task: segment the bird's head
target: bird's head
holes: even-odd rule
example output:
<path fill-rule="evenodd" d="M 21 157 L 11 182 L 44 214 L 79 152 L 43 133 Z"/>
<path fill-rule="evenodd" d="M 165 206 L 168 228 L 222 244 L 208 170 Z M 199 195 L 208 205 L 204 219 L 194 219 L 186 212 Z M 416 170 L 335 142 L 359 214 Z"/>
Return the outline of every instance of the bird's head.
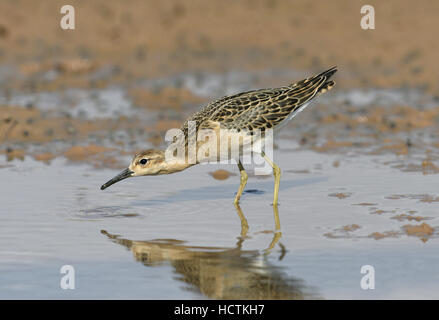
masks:
<path fill-rule="evenodd" d="M 175 172 L 170 170 L 171 165 L 165 161 L 165 152 L 161 150 L 150 149 L 138 153 L 135 155 L 128 168 L 124 170 L 116 176 L 101 186 L 101 190 L 103 190 L 115 183 L 130 177 L 150 175 L 154 175 L 165 174 Z"/>

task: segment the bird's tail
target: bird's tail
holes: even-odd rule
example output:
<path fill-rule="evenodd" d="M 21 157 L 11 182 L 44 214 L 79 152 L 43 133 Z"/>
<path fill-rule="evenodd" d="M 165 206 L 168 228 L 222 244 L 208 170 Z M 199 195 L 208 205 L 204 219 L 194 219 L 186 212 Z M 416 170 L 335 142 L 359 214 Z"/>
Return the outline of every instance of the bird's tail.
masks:
<path fill-rule="evenodd" d="M 314 77 L 318 79 L 322 78 L 326 78 L 325 79 L 323 83 L 318 90 L 317 93 L 320 94 L 327 92 L 335 86 L 335 81 L 333 80 L 329 80 L 337 71 L 337 67 L 333 67 L 329 69 Z"/>
<path fill-rule="evenodd" d="M 337 67 L 333 67 L 319 74 L 305 79 L 296 83 L 291 84 L 290 87 L 298 91 L 305 91 L 304 89 L 306 88 L 306 91 L 309 91 L 313 92 L 313 96 L 320 95 L 318 94 L 324 93 L 329 90 L 335 85 L 335 81 L 329 79 L 337 72 Z"/>

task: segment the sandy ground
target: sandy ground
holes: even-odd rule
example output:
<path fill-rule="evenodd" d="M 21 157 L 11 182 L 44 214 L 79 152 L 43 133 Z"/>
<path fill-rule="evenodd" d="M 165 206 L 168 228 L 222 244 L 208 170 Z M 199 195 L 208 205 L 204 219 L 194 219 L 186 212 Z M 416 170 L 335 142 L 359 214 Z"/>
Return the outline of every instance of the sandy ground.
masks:
<path fill-rule="evenodd" d="M 338 1 L 336 5 L 323 1 L 268 1 L 168 1 L 162 4 L 151 1 L 131 1 L 129 6 L 121 2 L 95 1 L 92 5 L 84 1 L 74 2 L 77 29 L 65 31 L 59 27 L 59 2 L 3 1 L 0 5 L 0 74 L 1 110 L 0 139 L 3 143 L 2 153 L 8 153 L 10 158 L 21 157 L 26 153 L 43 160 L 62 155 L 78 143 L 90 144 L 89 137 L 95 135 L 108 136 L 108 130 L 126 130 L 130 126 L 132 134 L 159 147 L 166 129 L 178 127 L 188 115 L 213 98 L 242 89 L 284 85 L 334 65 L 339 67 L 336 90 L 351 90 L 356 88 L 412 90 L 429 95 L 428 101 L 401 97 L 390 109 L 376 101 L 368 101 L 363 107 L 353 104 L 349 95 L 334 101 L 339 107 L 329 110 L 320 105 L 311 121 L 336 128 L 330 133 L 317 132 L 329 142 L 322 146 L 316 144 L 308 129 L 307 136 L 295 136 L 320 151 L 349 145 L 347 134 L 358 144 L 380 144 L 378 148 L 390 149 L 397 153 L 407 153 L 406 141 L 394 133 L 429 128 L 435 136 L 438 116 L 437 45 L 434 33 L 439 6 L 436 1 L 423 1 L 423 6 L 414 6 L 408 1 L 371 2 L 376 11 L 376 30 L 360 29 L 361 1 Z M 126 123 L 127 112 L 105 113 L 101 107 L 89 121 L 64 118 L 73 108 L 84 110 L 76 94 L 65 94 L 65 90 L 102 90 L 113 85 L 123 86 L 119 97 L 84 97 L 98 104 L 117 98 L 121 104 L 132 105 L 149 113 L 139 122 L 131 119 Z M 196 88 L 207 81 L 210 74 L 225 75 L 242 72 L 251 76 L 235 80 L 239 85 L 223 83 L 217 91 Z M 29 150 L 28 144 L 44 144 L 55 139 L 66 141 L 66 147 L 55 150 L 51 147 Z M 125 138 L 104 147 L 114 147 L 130 152 L 137 147 Z M 36 98 L 36 93 L 60 92 L 59 97 L 48 99 Z M 360 141 L 358 127 L 365 127 L 363 134 L 377 137 L 369 142 Z M 46 109 L 63 109 L 65 113 L 43 112 L 33 110 L 35 103 Z M 192 79 L 175 76 L 191 74 Z M 223 76 L 218 81 L 234 81 Z M 16 93 L 28 95 L 17 99 Z M 94 121 L 95 117 L 106 118 L 101 121 Z M 418 145 L 417 141 L 410 141 L 409 145 Z M 428 103 L 432 110 L 423 110 Z M 300 119 L 306 123 L 310 117 Z M 383 143 L 383 137 L 391 139 Z M 19 104 L 25 109 L 16 109 Z M 91 144 L 102 144 L 99 140 Z"/>
<path fill-rule="evenodd" d="M 436 1 L 421 0 L 422 6 L 407 0 L 369 1 L 376 11 L 376 29 L 366 31 L 360 28 L 362 1 L 342 0 L 336 2 L 299 0 L 293 1 L 266 0 L 246 1 L 168 1 L 164 2 L 133 0 L 128 2 L 97 0 L 91 4 L 86 1 L 72 1 L 76 11 L 76 30 L 64 31 L 59 27 L 60 5 L 58 1 L 10 1 L 0 3 L 0 63 L 18 65 L 22 72 L 29 75 L 56 67 L 64 76 L 54 83 L 32 83 L 30 79 L 18 82 L 23 85 L 49 88 L 70 85 L 83 85 L 76 75 L 107 65 L 116 68 L 114 76 L 95 80 L 94 85 L 115 81 L 125 82 L 137 77 L 148 77 L 172 74 L 179 71 L 196 70 L 224 71 L 236 68 L 257 69 L 283 68 L 316 71 L 336 64 L 342 71 L 343 87 L 363 85 L 379 87 L 416 86 L 437 94 L 439 87 L 436 76 L 439 72 L 439 65 L 436 54 L 438 50 L 435 31 L 438 27 L 437 16 L 439 5 Z"/>

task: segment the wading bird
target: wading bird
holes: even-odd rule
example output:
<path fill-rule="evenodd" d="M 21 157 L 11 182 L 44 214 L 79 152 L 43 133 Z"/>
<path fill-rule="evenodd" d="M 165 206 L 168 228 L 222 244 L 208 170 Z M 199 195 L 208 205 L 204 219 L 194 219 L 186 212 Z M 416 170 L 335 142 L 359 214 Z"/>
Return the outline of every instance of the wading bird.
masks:
<path fill-rule="evenodd" d="M 225 97 L 210 103 L 201 110 L 188 118 L 181 128 L 186 146 L 188 145 L 189 127 L 190 122 L 195 123 L 195 132 L 204 129 L 210 129 L 218 132 L 223 129 L 231 130 L 237 134 L 252 137 L 256 131 L 264 131 L 272 129 L 276 131 L 285 125 L 301 111 L 308 106 L 311 100 L 320 94 L 330 90 L 336 83 L 329 78 L 338 70 L 334 67 L 317 75 L 289 85 L 284 87 L 249 91 Z M 167 161 L 164 150 L 157 150 L 151 149 L 137 153 L 128 168 L 101 186 L 101 191 L 117 182 L 130 177 L 140 176 L 169 174 L 181 171 L 193 165 L 200 163 L 200 158 L 193 162 L 187 161 L 188 154 L 186 150 L 185 157 L 186 161 Z M 272 168 L 275 180 L 273 205 L 277 206 L 281 170 L 261 149 L 260 154 Z M 233 203 L 238 203 L 247 182 L 248 176 L 238 155 L 236 161 L 241 174 L 240 185 Z M 230 152 L 226 149 L 225 157 L 230 156 Z M 203 145 L 196 142 L 196 149 Z M 243 140 L 239 140 L 242 148 Z M 220 151 L 220 156 L 225 156 Z M 222 134 L 218 134 L 219 140 Z"/>

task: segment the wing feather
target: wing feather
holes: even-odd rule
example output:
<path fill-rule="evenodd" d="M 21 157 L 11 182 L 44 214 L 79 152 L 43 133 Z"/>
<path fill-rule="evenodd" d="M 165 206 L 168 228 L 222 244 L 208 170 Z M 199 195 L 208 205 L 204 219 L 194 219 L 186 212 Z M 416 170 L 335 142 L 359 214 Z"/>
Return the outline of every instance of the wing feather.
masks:
<path fill-rule="evenodd" d="M 205 121 L 211 121 L 220 123 L 221 127 L 240 130 L 245 129 L 251 130 L 271 128 L 276 126 L 288 117 L 292 118 L 295 114 L 303 109 L 314 97 L 331 89 L 336 82 L 328 80 L 338 70 L 334 67 L 323 72 L 315 76 L 297 82 L 285 87 L 248 91 L 225 97 L 212 102 L 188 119 L 181 129 L 187 134 L 187 125 L 188 121 L 196 121 L 198 127 Z"/>

